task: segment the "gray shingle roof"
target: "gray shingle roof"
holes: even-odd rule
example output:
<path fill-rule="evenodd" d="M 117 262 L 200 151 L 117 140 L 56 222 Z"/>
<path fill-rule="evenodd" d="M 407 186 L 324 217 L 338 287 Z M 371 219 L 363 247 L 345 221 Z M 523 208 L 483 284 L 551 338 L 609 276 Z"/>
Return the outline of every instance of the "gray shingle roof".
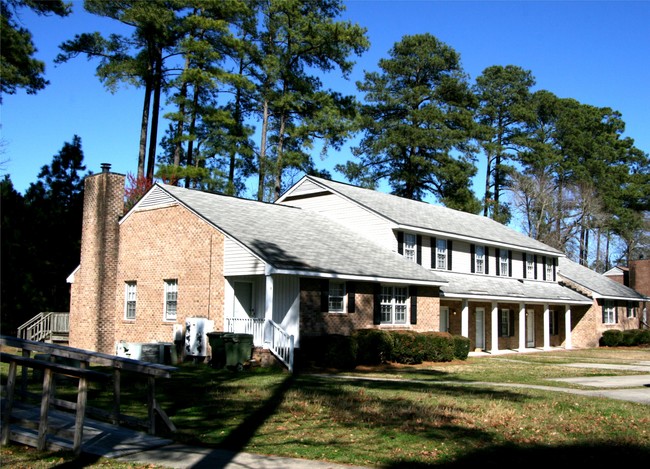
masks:
<path fill-rule="evenodd" d="M 351 231 L 334 224 L 323 216 L 296 208 L 220 195 L 165 185 L 158 186 L 197 214 L 246 247 L 258 257 L 278 270 L 296 271 L 345 276 L 410 281 L 417 283 L 441 284 L 445 282 L 436 274 L 406 260 L 402 256 L 371 244 L 364 238 Z"/>
<path fill-rule="evenodd" d="M 467 237 L 490 244 L 491 243 L 504 244 L 525 249 L 529 249 L 561 255 L 560 251 L 503 225 L 489 218 L 423 202 L 403 198 L 373 190 L 311 176 L 306 176 L 311 180 L 318 184 L 344 196 L 400 225 L 404 225 L 429 230 L 446 232 L 453 236 Z"/>
<path fill-rule="evenodd" d="M 440 271 L 439 275 L 450 283 L 440 288 L 444 296 L 477 297 L 488 300 L 496 298 L 506 298 L 510 301 L 520 299 L 521 302 L 577 303 L 590 304 L 592 300 L 577 292 L 554 282 L 515 279 L 507 277 L 498 277 L 474 274 L 466 274 Z"/>
<path fill-rule="evenodd" d="M 559 265 L 558 275 L 583 287 L 595 293 L 597 296 L 609 299 L 617 299 L 633 301 L 641 301 L 644 299 L 643 295 L 632 289 L 614 281 L 590 269 L 580 265 L 566 258 L 560 258 Z"/>

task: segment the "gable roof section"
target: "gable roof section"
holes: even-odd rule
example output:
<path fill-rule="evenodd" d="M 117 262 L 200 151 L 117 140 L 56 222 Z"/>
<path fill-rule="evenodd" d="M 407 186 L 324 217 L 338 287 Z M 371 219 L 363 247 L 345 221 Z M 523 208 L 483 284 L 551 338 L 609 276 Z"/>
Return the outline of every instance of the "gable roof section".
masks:
<path fill-rule="evenodd" d="M 445 282 L 437 275 L 397 254 L 368 243 L 364 238 L 331 222 L 323 216 L 296 208 L 215 194 L 165 185 L 157 185 L 158 190 L 164 191 L 194 213 L 239 243 L 256 256 L 272 267 L 271 273 L 306 275 L 434 285 L 440 285 Z"/>
<path fill-rule="evenodd" d="M 604 276 L 590 269 L 580 265 L 566 258 L 560 258 L 559 265 L 558 275 L 592 292 L 595 298 L 614 299 L 632 301 L 644 301 L 645 297 L 636 291 L 619 283 L 615 282 Z"/>
<path fill-rule="evenodd" d="M 403 228 L 424 231 L 478 243 L 516 248 L 559 256 L 563 255 L 560 251 L 503 225 L 489 218 L 423 202 L 407 199 L 373 190 L 311 176 L 307 176 L 278 200 L 279 204 L 294 197 L 309 196 L 308 192 L 301 193 L 294 188 L 309 181 L 326 190 L 342 196 Z"/>

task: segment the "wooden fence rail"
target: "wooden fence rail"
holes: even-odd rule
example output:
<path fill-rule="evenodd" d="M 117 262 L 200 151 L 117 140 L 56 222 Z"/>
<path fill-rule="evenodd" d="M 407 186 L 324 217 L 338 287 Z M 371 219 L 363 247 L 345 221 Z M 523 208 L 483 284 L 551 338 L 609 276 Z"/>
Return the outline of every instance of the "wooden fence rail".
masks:
<path fill-rule="evenodd" d="M 103 416 L 108 418 L 115 424 L 126 422 L 144 424 L 149 434 L 156 434 L 156 416 L 160 418 L 171 431 L 176 431 L 175 426 L 157 403 L 155 395 L 155 379 L 160 378 L 169 378 L 176 367 L 151 363 L 95 352 L 58 345 L 32 341 L 0 335 L 0 347 L 12 347 L 21 351 L 21 355 L 2 352 L 2 361 L 9 363 L 10 367 L 6 391 L 6 404 L 10 411 L 13 404 L 16 385 L 16 368 L 22 366 L 22 378 L 20 389 L 21 396 L 27 396 L 27 372 L 29 368 L 44 370 L 43 393 L 41 399 L 41 419 L 51 403 L 76 411 L 76 418 L 83 420 L 86 410 L 86 394 L 88 381 L 106 380 L 105 376 L 112 378 L 113 388 L 113 408 L 111 412 L 103 412 Z M 146 378 L 147 386 L 148 417 L 146 421 L 136 421 L 131 417 L 121 413 L 121 375 L 124 370 Z M 52 374 L 61 374 L 79 378 L 79 395 L 83 395 L 83 406 L 79 401 L 75 404 L 52 398 Z M 5 407 L 2 417 L 2 441 L 4 442 L 9 423 L 10 413 Z M 92 364 L 108 367 L 112 372 L 108 375 L 87 369 Z M 36 360 L 29 355 L 34 352 L 50 355 L 50 361 Z M 56 358 L 78 362 L 80 366 L 72 366 L 56 363 Z M 45 443 L 45 433 L 42 437 L 39 425 L 39 446 Z M 78 437 L 75 432 L 75 444 Z"/>

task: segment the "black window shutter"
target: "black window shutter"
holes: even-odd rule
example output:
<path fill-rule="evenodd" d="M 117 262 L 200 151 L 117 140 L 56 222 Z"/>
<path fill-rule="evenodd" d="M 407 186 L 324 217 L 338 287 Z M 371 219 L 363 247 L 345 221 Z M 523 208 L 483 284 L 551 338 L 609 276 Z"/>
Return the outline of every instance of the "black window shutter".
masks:
<path fill-rule="evenodd" d="M 522 256 L 523 272 L 523 278 L 526 279 L 527 277 L 527 254 L 524 252 L 522 252 Z"/>
<path fill-rule="evenodd" d="M 416 256 L 416 260 L 418 265 L 422 265 L 422 236 L 417 234 L 416 239 L 417 247 Z"/>
<path fill-rule="evenodd" d="M 354 282 L 347 282 L 346 286 L 347 294 L 347 313 L 356 313 L 355 296 L 356 286 Z"/>
<path fill-rule="evenodd" d="M 618 323 L 618 301 L 614 301 L 613 303 L 614 311 L 614 322 L 617 323 Z"/>
<path fill-rule="evenodd" d="M 410 321 L 413 325 L 417 324 L 417 286 L 410 286 L 409 290 L 410 294 L 411 301 L 410 308 Z"/>
<path fill-rule="evenodd" d="M 553 280 L 554 282 L 558 279 L 556 277 L 557 263 L 557 258 L 553 258 Z"/>
<path fill-rule="evenodd" d="M 452 240 L 447 240 L 447 270 L 451 271 L 452 269 L 452 259 L 453 245 Z"/>
<path fill-rule="evenodd" d="M 510 330 L 508 335 L 511 337 L 515 336 L 515 311 L 513 310 L 509 310 L 509 326 Z"/>
<path fill-rule="evenodd" d="M 484 251 L 484 268 L 486 276 L 488 273 L 489 275 L 489 247 L 485 246 Z"/>
<path fill-rule="evenodd" d="M 321 279 L 321 283 L 320 287 L 321 291 L 321 304 L 320 308 L 321 312 L 329 312 L 329 279 Z"/>
<path fill-rule="evenodd" d="M 495 252 L 496 268 L 496 276 L 499 276 L 500 274 L 500 248 L 495 248 Z"/>
<path fill-rule="evenodd" d="M 437 266 L 437 241 L 435 237 L 431 237 L 431 268 L 436 270 Z"/>
<path fill-rule="evenodd" d="M 381 284 L 375 284 L 374 293 L 373 316 L 373 322 L 376 326 L 381 323 L 381 289 L 382 291 Z"/>
<path fill-rule="evenodd" d="M 471 264 L 470 269 L 471 267 L 471 273 L 475 273 L 475 246 L 474 244 L 470 244 Z"/>
<path fill-rule="evenodd" d="M 398 249 L 398 253 L 401 255 L 403 255 L 404 249 L 404 245 L 403 247 L 404 241 L 404 232 L 398 231 L 397 234 Z"/>
<path fill-rule="evenodd" d="M 537 269 L 537 255 L 534 255 L 533 263 L 534 267 L 534 279 L 536 279 L 538 278 Z"/>
<path fill-rule="evenodd" d="M 602 323 L 605 323 L 605 314 L 607 305 L 604 299 L 601 306 L 602 313 L 601 316 Z"/>
<path fill-rule="evenodd" d="M 546 256 L 542 256 L 542 278 L 543 280 L 547 280 L 546 275 L 546 263 L 547 261 Z"/>
<path fill-rule="evenodd" d="M 512 260 L 513 254 L 512 250 L 508 250 L 508 273 L 509 277 L 511 277 L 513 276 L 512 267 Z"/>

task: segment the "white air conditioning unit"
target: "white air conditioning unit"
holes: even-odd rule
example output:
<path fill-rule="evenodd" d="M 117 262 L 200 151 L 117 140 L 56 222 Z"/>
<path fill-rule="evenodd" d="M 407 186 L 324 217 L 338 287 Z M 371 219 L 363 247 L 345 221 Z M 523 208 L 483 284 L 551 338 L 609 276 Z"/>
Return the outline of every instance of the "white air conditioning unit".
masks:
<path fill-rule="evenodd" d="M 185 322 L 185 356 L 202 357 L 207 356 L 207 350 L 209 343 L 207 333 L 214 331 L 214 321 L 203 318 L 187 318 Z"/>

